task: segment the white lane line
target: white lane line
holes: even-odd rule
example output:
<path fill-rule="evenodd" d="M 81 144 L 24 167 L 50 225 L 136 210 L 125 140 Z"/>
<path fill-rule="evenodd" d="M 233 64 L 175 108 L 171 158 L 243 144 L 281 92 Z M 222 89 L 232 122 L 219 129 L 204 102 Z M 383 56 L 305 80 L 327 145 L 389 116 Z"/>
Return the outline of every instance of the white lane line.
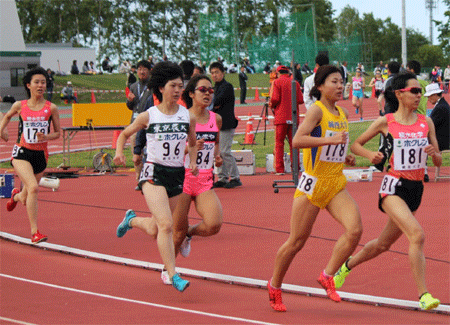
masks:
<path fill-rule="evenodd" d="M 0 316 L 0 320 L 9 322 L 17 324 L 26 325 L 35 325 L 37 324 L 25 322 L 9 318 L 3 317 Z"/>
<path fill-rule="evenodd" d="M 72 288 L 53 284 L 9 275 L 0 273 L 0 276 L 6 278 L 24 282 L 48 287 L 78 293 L 109 299 L 117 300 L 119 301 L 143 305 L 172 310 L 182 312 L 223 319 L 255 324 L 274 325 L 276 323 L 269 323 L 256 320 L 247 319 L 243 318 L 210 313 L 194 310 L 182 308 L 159 304 L 143 301 L 131 299 L 105 294 L 89 291 Z"/>

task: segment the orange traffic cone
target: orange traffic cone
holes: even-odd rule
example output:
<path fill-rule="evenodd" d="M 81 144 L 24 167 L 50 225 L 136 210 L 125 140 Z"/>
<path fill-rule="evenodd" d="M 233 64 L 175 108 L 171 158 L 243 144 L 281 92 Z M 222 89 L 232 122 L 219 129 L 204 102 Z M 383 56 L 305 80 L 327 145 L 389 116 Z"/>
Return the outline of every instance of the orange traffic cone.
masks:
<path fill-rule="evenodd" d="M 246 125 L 246 129 L 244 141 L 243 145 L 249 145 L 254 144 L 254 137 L 253 128 L 253 124 L 251 116 L 251 113 L 249 113 L 249 119 Z"/>
<path fill-rule="evenodd" d="M 371 97 L 373 98 L 377 97 L 375 95 L 375 86 L 373 86 L 372 89 L 372 93 Z"/>
<path fill-rule="evenodd" d="M 91 103 L 96 103 L 96 99 L 94 93 L 93 89 L 92 91 L 91 89 Z"/>
<path fill-rule="evenodd" d="M 349 99 L 352 99 L 353 94 L 352 93 L 352 87 L 350 87 L 349 94 Z"/>
<path fill-rule="evenodd" d="M 130 92 L 130 91 L 129 87 L 126 87 L 125 90 L 125 94 L 128 99 L 128 96 Z"/>
<path fill-rule="evenodd" d="M 258 88 L 256 88 L 255 91 L 255 96 L 254 101 L 260 102 L 258 101 L 260 101 Z"/>
<path fill-rule="evenodd" d="M 75 89 L 73 92 L 73 95 L 77 100 L 78 101 L 77 91 Z"/>
<path fill-rule="evenodd" d="M 116 149 L 117 147 L 117 140 L 121 132 L 120 130 L 115 130 L 113 133 L 112 145 L 112 149 Z"/>

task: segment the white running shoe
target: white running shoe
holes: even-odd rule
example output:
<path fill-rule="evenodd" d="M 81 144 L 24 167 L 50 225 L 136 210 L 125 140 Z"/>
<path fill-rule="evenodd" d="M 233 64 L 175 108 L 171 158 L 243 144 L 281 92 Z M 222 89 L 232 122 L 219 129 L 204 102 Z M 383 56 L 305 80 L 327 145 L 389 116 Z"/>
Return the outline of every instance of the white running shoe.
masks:
<path fill-rule="evenodd" d="M 190 241 L 192 240 L 192 237 L 188 236 L 186 236 L 182 243 L 180 247 L 180 254 L 185 258 L 189 256 L 191 249 Z"/>
<path fill-rule="evenodd" d="M 168 285 L 172 285 L 172 282 L 170 278 L 167 270 L 163 270 L 161 274 L 161 279 L 164 284 Z"/>

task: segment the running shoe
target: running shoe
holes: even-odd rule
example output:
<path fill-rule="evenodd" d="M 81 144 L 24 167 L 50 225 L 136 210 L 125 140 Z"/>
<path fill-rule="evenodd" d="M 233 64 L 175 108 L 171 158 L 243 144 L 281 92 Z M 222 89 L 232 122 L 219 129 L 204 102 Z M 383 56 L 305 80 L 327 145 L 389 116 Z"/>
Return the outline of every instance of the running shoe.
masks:
<path fill-rule="evenodd" d="M 42 234 L 37 230 L 35 234 L 33 235 L 32 236 L 31 240 L 33 244 L 36 244 L 45 241 L 47 241 L 48 237 L 47 236 Z"/>
<path fill-rule="evenodd" d="M 128 230 L 132 229 L 131 225 L 130 227 L 130 222 L 134 217 L 135 219 L 136 215 L 134 211 L 130 209 L 131 210 L 126 211 L 125 217 L 124 218 L 117 228 L 117 232 L 116 233 L 119 238 L 124 236 Z"/>
<path fill-rule="evenodd" d="M 322 272 L 317 280 L 321 286 L 325 289 L 328 297 L 332 300 L 336 302 L 340 302 L 342 300 L 341 299 L 335 288 L 335 284 L 332 276 L 326 277 Z"/>
<path fill-rule="evenodd" d="M 11 197 L 9 201 L 6 204 L 7 211 L 13 211 L 16 206 L 18 202 L 16 201 L 14 201 L 14 196 L 19 193 L 20 193 L 20 190 L 16 188 L 14 188 L 11 193 Z"/>
<path fill-rule="evenodd" d="M 271 286 L 271 280 L 269 280 L 267 285 L 269 294 L 269 298 L 271 307 L 276 311 L 281 312 L 286 312 L 286 306 L 283 304 L 281 294 L 282 293 L 281 289 L 276 289 Z"/>
<path fill-rule="evenodd" d="M 334 276 L 335 289 L 336 288 L 341 288 L 344 283 L 346 277 L 347 277 L 351 270 L 347 268 L 347 262 L 344 262 L 343 264 Z"/>
<path fill-rule="evenodd" d="M 180 254 L 185 258 L 189 256 L 191 250 L 191 246 L 190 243 L 192 239 L 192 237 L 190 236 L 186 236 L 182 243 L 180 247 Z"/>
<path fill-rule="evenodd" d="M 172 286 L 176 288 L 178 291 L 183 292 L 185 289 L 189 287 L 190 283 L 190 282 L 181 278 L 177 272 L 172 278 L 171 280 L 172 282 Z"/>
<path fill-rule="evenodd" d="M 163 270 L 161 274 L 161 279 L 164 284 L 168 285 L 172 285 L 172 282 L 170 278 L 167 270 Z"/>
<path fill-rule="evenodd" d="M 355 110 L 355 114 L 358 114 L 359 112 L 359 108 L 356 108 Z"/>
<path fill-rule="evenodd" d="M 421 309 L 424 310 L 428 310 L 436 308 L 440 305 L 440 300 L 437 299 L 432 297 L 430 293 L 427 292 L 421 296 L 419 303 Z"/>

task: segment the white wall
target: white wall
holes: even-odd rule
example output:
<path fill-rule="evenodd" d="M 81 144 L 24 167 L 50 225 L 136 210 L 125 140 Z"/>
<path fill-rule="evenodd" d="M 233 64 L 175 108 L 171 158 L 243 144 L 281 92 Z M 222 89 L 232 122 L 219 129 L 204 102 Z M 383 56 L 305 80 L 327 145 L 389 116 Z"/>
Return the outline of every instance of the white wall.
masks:
<path fill-rule="evenodd" d="M 0 0 L 0 51 L 25 51 L 25 46 L 18 15 L 15 0 Z"/>

